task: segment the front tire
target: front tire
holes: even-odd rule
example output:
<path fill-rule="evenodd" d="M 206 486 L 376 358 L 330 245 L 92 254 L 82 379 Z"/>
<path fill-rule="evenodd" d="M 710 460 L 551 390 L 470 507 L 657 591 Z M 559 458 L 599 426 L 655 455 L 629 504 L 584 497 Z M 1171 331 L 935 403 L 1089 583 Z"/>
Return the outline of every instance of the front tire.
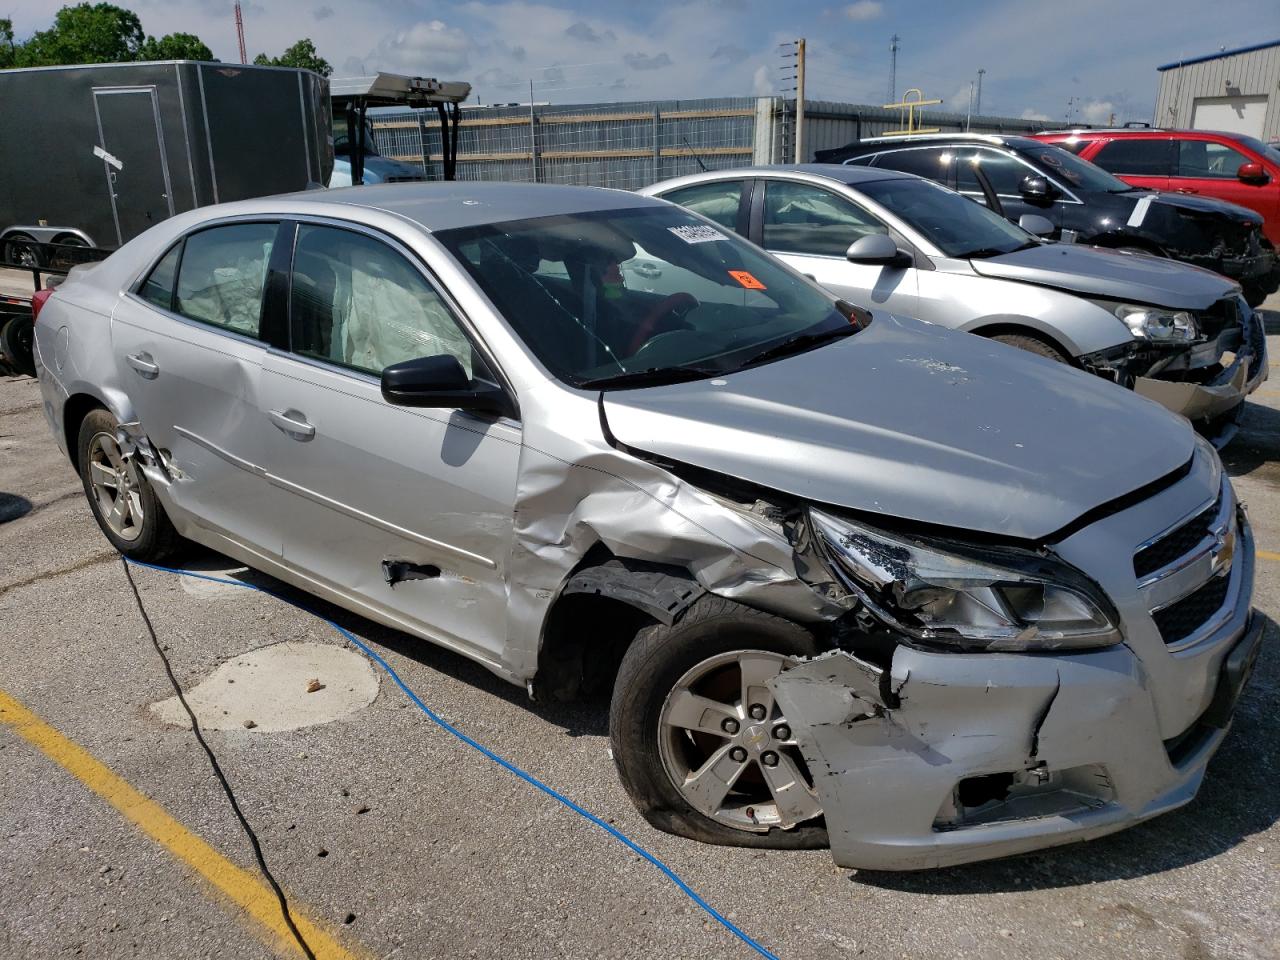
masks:
<path fill-rule="evenodd" d="M 714 844 L 797 849 L 824 847 L 829 842 L 817 794 L 788 722 L 766 684 L 791 657 L 811 656 L 819 652 L 812 634 L 793 622 L 708 594 L 692 606 L 674 625 L 655 624 L 642 630 L 625 653 L 616 680 L 610 711 L 610 739 L 619 776 L 636 806 L 652 826 L 667 832 Z"/>
<path fill-rule="evenodd" d="M 182 542 L 138 464 L 121 450 L 116 438 L 117 421 L 107 410 L 95 409 L 83 419 L 78 434 L 78 462 L 83 486 L 95 518 L 104 534 L 116 549 L 130 559 L 158 563 L 168 560 L 178 549 Z"/>
<path fill-rule="evenodd" d="M 1060 363 L 1069 363 L 1068 358 L 1053 345 L 1038 337 L 1026 334 L 998 334 L 990 338 L 994 340 Z"/>

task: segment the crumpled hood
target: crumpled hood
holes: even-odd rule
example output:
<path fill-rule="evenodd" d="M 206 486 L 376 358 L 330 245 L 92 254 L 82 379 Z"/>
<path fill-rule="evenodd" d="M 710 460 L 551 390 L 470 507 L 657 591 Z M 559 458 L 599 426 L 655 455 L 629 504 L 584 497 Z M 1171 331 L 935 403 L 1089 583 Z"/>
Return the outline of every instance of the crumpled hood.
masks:
<path fill-rule="evenodd" d="M 1238 292 L 1239 285 L 1217 273 L 1173 260 L 1149 256 L 1127 254 L 1096 247 L 1062 243 L 1048 243 L 995 257 L 971 261 L 972 268 L 980 275 L 1037 284 L 1080 294 L 1181 309 L 1203 310 L 1219 300 Z"/>
<path fill-rule="evenodd" d="M 1135 490 L 1180 467 L 1192 456 L 1195 441 L 1189 424 L 1150 402 L 1099 378 L 991 341 L 911 319 L 877 313 L 871 326 L 852 337 L 786 359 L 715 379 L 603 394 L 604 417 L 615 438 L 628 447 L 717 472 L 820 503 L 916 521 L 1031 540 L 1043 539 L 1097 506 Z"/>
<path fill-rule="evenodd" d="M 1221 199 L 1177 193 L 1145 190 L 1147 191 L 1127 191 L 1118 195 L 1136 202 L 1147 196 L 1153 197 L 1153 203 L 1178 208 L 1194 214 L 1218 216 L 1253 226 L 1261 226 L 1265 219 L 1257 211 Z"/>

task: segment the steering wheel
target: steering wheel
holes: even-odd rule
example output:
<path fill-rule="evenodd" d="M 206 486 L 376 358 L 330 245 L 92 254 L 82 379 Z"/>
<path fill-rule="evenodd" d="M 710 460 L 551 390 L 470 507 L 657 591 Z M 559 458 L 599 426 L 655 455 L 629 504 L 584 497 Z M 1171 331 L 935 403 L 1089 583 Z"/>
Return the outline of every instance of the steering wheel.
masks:
<path fill-rule="evenodd" d="M 680 292 L 668 296 L 657 303 L 639 323 L 629 345 L 628 354 L 635 354 L 653 336 L 660 320 L 669 315 L 679 322 L 695 308 L 699 306 L 699 302 L 693 295 L 686 292 Z"/>

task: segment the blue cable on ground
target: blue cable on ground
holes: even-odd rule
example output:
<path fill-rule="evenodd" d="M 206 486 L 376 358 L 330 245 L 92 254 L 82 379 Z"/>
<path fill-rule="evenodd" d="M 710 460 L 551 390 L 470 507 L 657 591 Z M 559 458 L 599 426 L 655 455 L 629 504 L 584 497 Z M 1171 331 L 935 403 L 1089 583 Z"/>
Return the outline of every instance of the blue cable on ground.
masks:
<path fill-rule="evenodd" d="M 383 658 L 352 633 L 337 623 L 277 593 L 251 583 L 147 563 L 126 558 L 131 565 L 197 579 L 254 590 L 291 605 L 328 624 L 382 668 L 418 708 L 439 727 L 516 776 L 600 828 L 656 868 L 703 911 L 765 960 L 779 960 L 778 957 L 716 910 L 670 867 L 619 830 L 534 776 L 507 760 L 454 726 L 430 709 Z"/>

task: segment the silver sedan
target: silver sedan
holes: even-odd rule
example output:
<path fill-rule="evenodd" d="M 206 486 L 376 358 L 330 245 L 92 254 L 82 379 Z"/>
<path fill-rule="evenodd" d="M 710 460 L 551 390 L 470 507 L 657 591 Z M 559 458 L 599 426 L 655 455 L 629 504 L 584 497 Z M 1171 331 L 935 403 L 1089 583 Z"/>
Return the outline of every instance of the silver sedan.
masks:
<path fill-rule="evenodd" d="M 1245 303 L 1239 284 L 1216 273 L 1171 260 L 1080 245 L 1042 242 L 1034 233 L 1048 233 L 1053 225 L 1040 216 L 1023 216 L 1024 230 L 969 198 L 923 178 L 882 168 L 812 164 L 703 172 L 659 183 L 639 191 L 683 204 L 727 229 L 738 231 L 841 296 L 870 308 L 875 306 L 992 338 L 1057 361 L 1069 363 L 1131 388 L 1192 420 L 1221 447 L 1234 435 L 1245 397 L 1268 377 L 1263 321 Z"/>
<path fill-rule="evenodd" d="M 469 656 L 541 699 L 608 695 L 613 753 L 626 790 L 655 827 L 712 842 L 788 847 L 828 844 L 841 865 L 907 870 L 1004 855 L 1109 833 L 1190 801 L 1222 739 L 1258 648 L 1251 533 L 1216 454 L 1178 417 L 1093 377 L 983 339 L 843 303 L 757 248 L 674 204 L 610 190 L 489 184 L 384 185 L 238 203 L 186 213 L 153 228 L 100 264 L 76 268 L 37 316 L 36 353 L 45 410 L 109 542 L 130 558 L 160 562 L 194 540 L 361 614 Z"/>

